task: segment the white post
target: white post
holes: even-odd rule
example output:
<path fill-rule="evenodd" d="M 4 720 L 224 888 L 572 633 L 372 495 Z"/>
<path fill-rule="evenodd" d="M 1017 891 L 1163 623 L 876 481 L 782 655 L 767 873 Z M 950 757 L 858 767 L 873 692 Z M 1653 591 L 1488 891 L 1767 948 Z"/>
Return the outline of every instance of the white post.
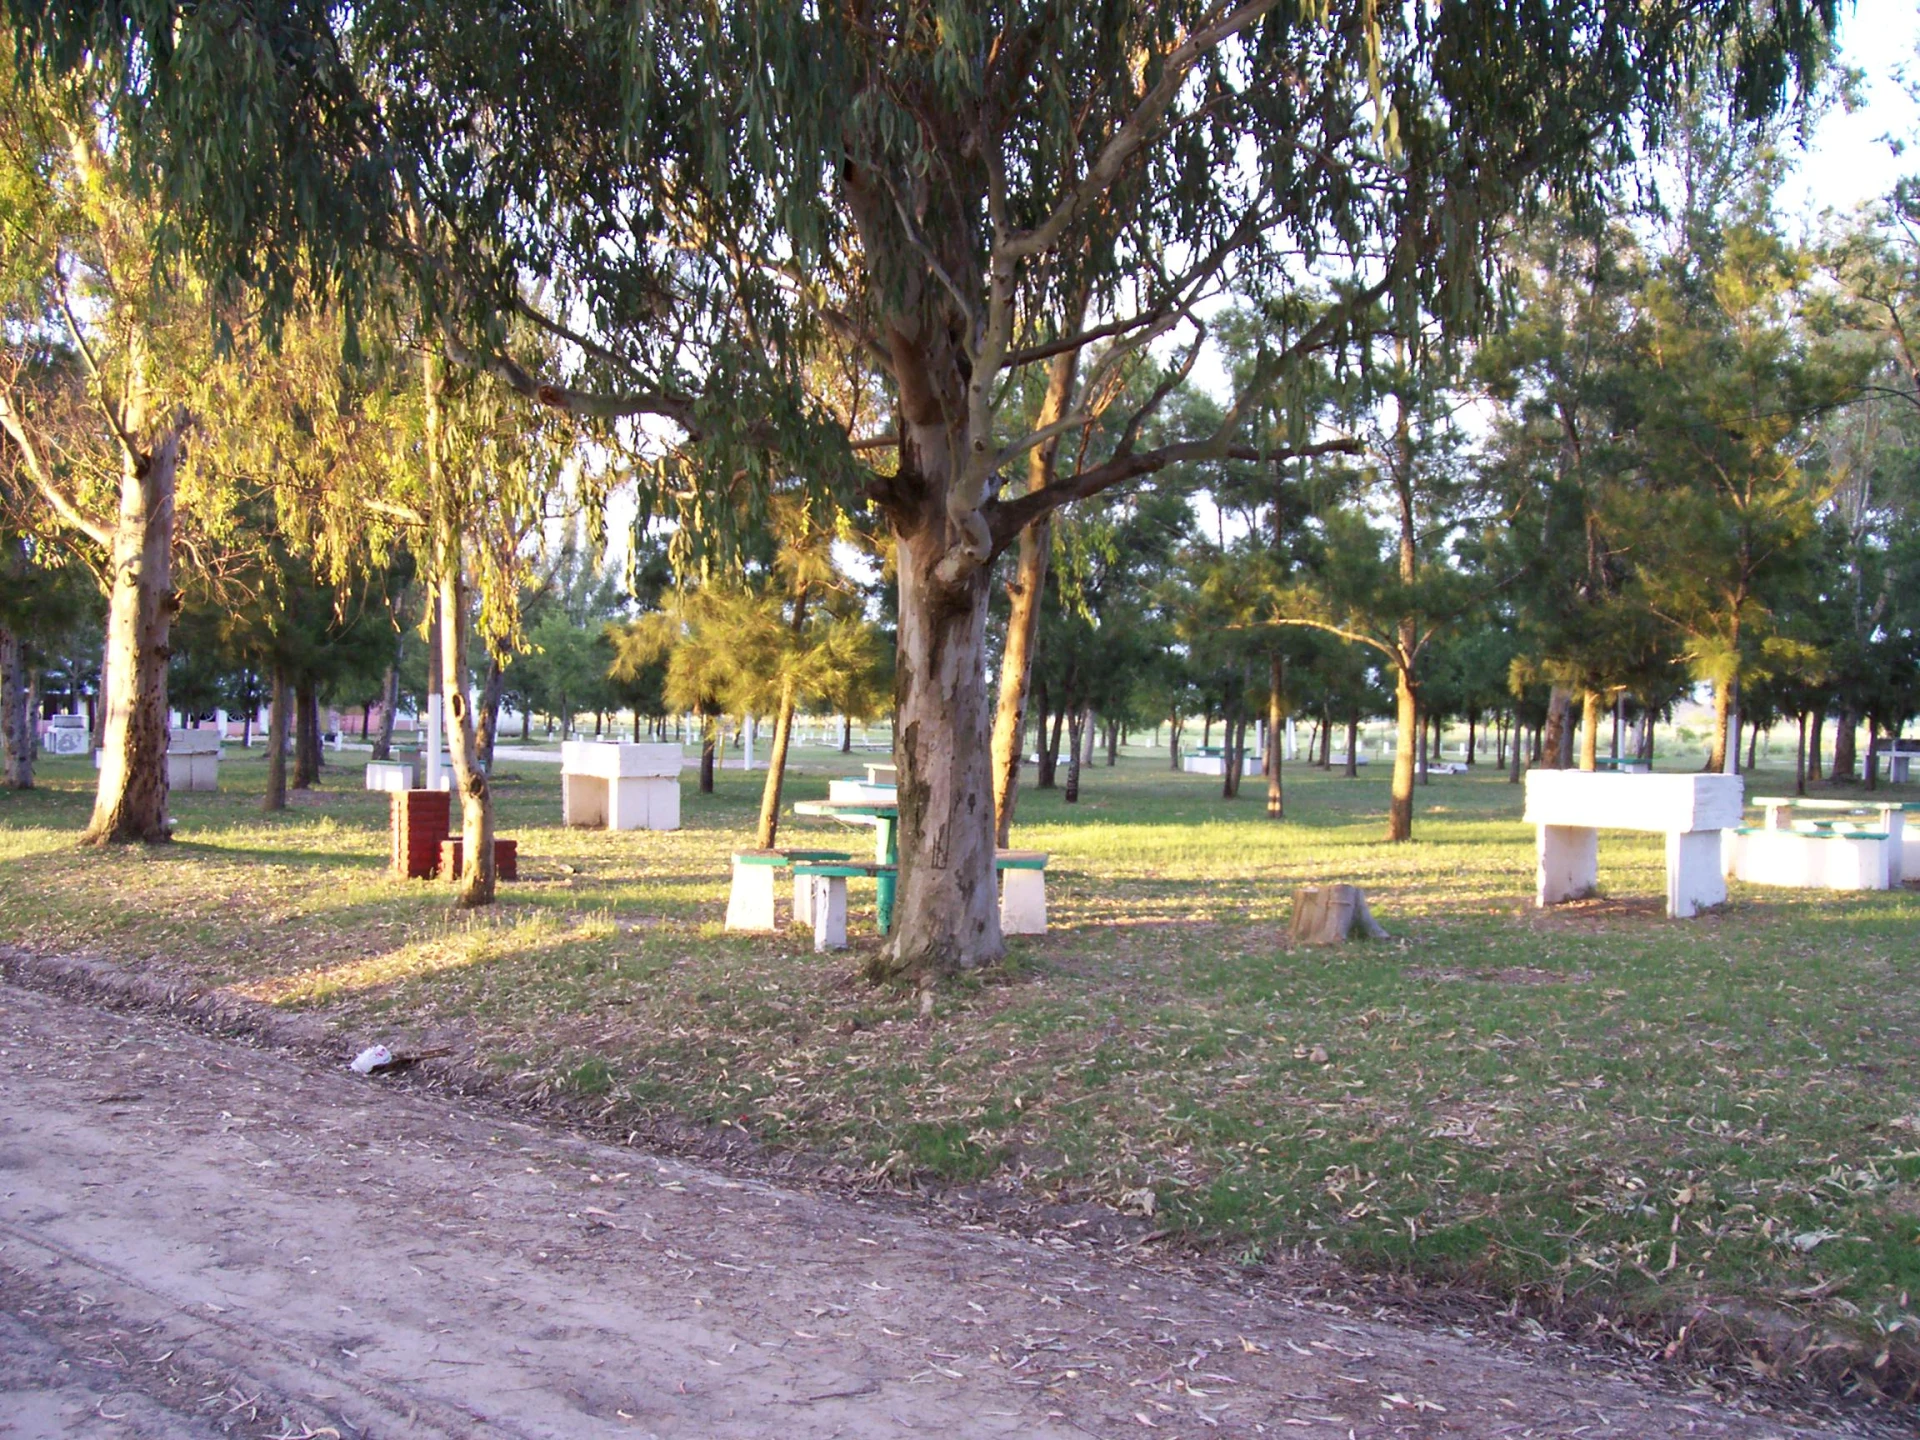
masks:
<path fill-rule="evenodd" d="M 228 716 L 224 709 L 216 709 L 216 732 L 223 744 L 227 737 Z"/>
<path fill-rule="evenodd" d="M 1285 757 L 1289 762 L 1298 760 L 1298 749 L 1297 728 L 1294 719 L 1290 717 L 1285 721 Z"/>
<path fill-rule="evenodd" d="M 438 790 L 442 785 L 442 764 L 441 745 L 442 723 L 442 697 L 437 694 L 429 695 L 426 731 L 423 741 L 425 768 L 425 789 Z"/>
<path fill-rule="evenodd" d="M 743 734 L 743 771 L 751 771 L 753 767 L 753 744 L 755 733 L 755 718 L 750 714 L 746 717 Z"/>

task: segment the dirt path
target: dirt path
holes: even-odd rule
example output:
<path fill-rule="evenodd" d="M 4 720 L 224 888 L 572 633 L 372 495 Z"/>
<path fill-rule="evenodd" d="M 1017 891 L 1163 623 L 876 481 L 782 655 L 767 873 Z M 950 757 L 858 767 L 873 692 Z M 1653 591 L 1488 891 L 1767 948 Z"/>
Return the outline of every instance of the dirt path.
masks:
<path fill-rule="evenodd" d="M 946 1232 L 892 1213 L 737 1180 L 641 1152 L 594 1145 L 412 1090 L 206 1035 L 160 1016 L 112 1012 L 0 983 L 0 1436 L 384 1436 L 987 1437 L 1182 1436 L 1782 1436 L 1818 1433 L 1608 1377 L 1524 1362 L 1473 1340 L 1342 1319 L 1265 1296 L 1214 1290 L 986 1231 Z"/>

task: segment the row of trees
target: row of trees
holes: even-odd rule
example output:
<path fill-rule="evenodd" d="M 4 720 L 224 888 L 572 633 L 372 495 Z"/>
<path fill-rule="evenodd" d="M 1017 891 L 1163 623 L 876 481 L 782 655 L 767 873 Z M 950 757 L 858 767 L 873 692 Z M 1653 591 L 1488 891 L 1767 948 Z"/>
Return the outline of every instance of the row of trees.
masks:
<path fill-rule="evenodd" d="M 892 590 L 902 858 L 896 931 L 880 971 L 929 977 L 998 957 L 993 820 L 1010 808 L 1056 516 L 1086 532 L 1064 617 L 1092 615 L 1109 545 L 1087 507 L 1210 466 L 1276 494 L 1293 461 L 1345 454 L 1375 496 L 1344 511 L 1275 498 L 1266 563 L 1364 551 L 1338 535 L 1386 522 L 1397 603 L 1386 628 L 1344 609 L 1329 565 L 1304 589 L 1278 574 L 1195 577 L 1230 629 L 1318 624 L 1372 644 L 1397 678 L 1404 765 L 1418 721 L 1420 661 L 1457 599 L 1461 523 L 1441 523 L 1434 441 L 1455 374 L 1528 260 L 1504 245 L 1517 223 L 1580 214 L 1706 89 L 1751 121 L 1818 73 L 1835 15 L 1831 0 L 1585 0 L 1515 11 L 1497 0 L 1384 10 L 1366 0 L 1302 8 L 1267 0 L 1110 3 L 656 4 L 643 8 L 451 6 L 428 28 L 407 3 L 213 10 L 162 0 L 6 5 L 28 94 L 11 103 L 20 245 L 8 262 L 22 369 L 1 412 L 17 467 L 52 521 L 92 546 L 109 593 L 107 751 L 93 836 L 159 839 L 165 674 L 177 554 L 211 573 L 249 505 L 335 590 L 367 585 L 406 552 L 437 623 L 441 673 L 469 674 L 471 641 L 502 657 L 521 648 L 534 543 L 563 499 L 597 525 L 612 486 L 630 482 L 677 575 L 779 595 L 789 632 L 811 634 L 817 584 L 778 556 L 861 515 L 880 524 Z M 470 695 L 447 695 L 471 901 L 491 895 L 491 808 Z M 987 633 L 995 560 L 1014 549 L 999 707 L 989 715 Z M 1224 361 L 1232 393 L 1203 403 L 1184 388 L 1204 356 Z M 1086 715 L 1085 676 L 1062 677 L 1055 713 Z M 1237 737 L 1252 697 L 1244 687 L 1225 703 Z M 804 688 L 796 658 L 780 691 Z"/>

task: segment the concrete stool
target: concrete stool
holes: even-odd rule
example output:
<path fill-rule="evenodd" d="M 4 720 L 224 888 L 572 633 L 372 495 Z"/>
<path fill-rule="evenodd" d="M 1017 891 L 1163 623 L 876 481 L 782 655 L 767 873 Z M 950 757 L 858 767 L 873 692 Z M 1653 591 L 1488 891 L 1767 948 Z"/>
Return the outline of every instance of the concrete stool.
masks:
<path fill-rule="evenodd" d="M 732 879 L 724 929 L 731 931 L 771 932 L 776 929 L 776 888 L 779 870 L 798 863 L 847 861 L 846 852 L 788 849 L 769 849 L 734 852 L 732 859 Z M 810 878 L 794 874 L 794 918 L 797 923 L 812 923 L 811 900 L 813 889 Z"/>
<path fill-rule="evenodd" d="M 1003 850 L 996 852 L 995 865 L 1001 876 L 1000 921 L 1003 935 L 1034 935 L 1047 933 L 1045 871 L 1049 856 L 1046 852 Z"/>

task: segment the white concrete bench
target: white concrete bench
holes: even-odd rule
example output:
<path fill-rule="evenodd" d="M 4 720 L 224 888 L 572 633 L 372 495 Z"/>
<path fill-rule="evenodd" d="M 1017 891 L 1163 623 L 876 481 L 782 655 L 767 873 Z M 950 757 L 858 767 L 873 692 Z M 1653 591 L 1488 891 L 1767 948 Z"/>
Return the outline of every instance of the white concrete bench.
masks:
<path fill-rule="evenodd" d="M 1819 829 L 1746 827 L 1727 832 L 1723 850 L 1724 873 L 1747 884 L 1849 891 L 1890 889 L 1891 880 L 1891 841 L 1886 833 L 1837 826 Z"/>
<path fill-rule="evenodd" d="M 365 789 L 370 791 L 394 792 L 412 790 L 413 786 L 413 765 L 402 762 L 369 762 L 366 767 Z"/>
<path fill-rule="evenodd" d="M 570 741 L 562 745 L 563 823 L 570 827 L 665 830 L 680 829 L 680 796 L 681 748 L 676 744 Z"/>
<path fill-rule="evenodd" d="M 177 729 L 170 732 L 167 756 L 168 786 L 171 791 L 218 791 L 218 770 L 221 757 L 220 735 L 216 730 Z"/>
<path fill-rule="evenodd" d="M 1598 830 L 1609 828 L 1665 834 L 1667 913 L 1670 918 L 1688 918 L 1727 899 L 1720 832 L 1741 826 L 1744 785 L 1743 777 L 1726 775 L 1622 774 L 1534 769 L 1527 772 L 1525 819 L 1537 827 L 1536 902 L 1540 907 L 1597 894 Z"/>

